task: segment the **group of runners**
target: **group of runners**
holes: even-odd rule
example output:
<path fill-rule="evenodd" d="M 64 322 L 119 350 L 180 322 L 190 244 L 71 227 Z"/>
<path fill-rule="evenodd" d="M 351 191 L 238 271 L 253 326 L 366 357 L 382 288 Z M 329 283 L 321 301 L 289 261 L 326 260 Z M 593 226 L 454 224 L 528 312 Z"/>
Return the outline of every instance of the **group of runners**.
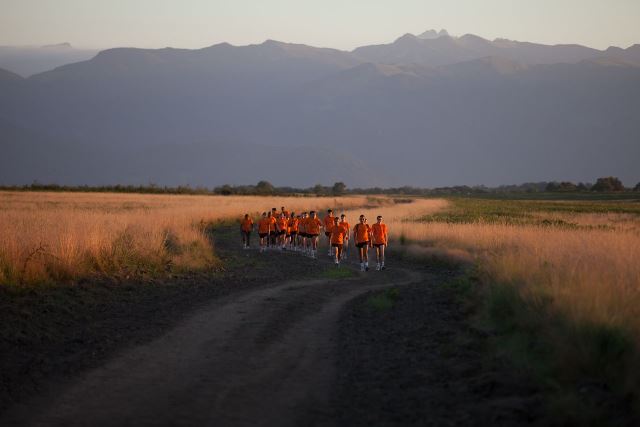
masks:
<path fill-rule="evenodd" d="M 240 224 L 243 248 L 250 249 L 251 233 L 257 228 L 259 239 L 259 247 L 261 253 L 267 250 L 295 251 L 316 258 L 319 244 L 318 239 L 324 229 L 328 249 L 327 254 L 334 259 L 335 265 L 339 267 L 342 261 L 347 259 L 351 233 L 359 259 L 361 271 L 369 271 L 369 248 L 375 248 L 376 262 L 376 270 L 385 270 L 385 249 L 388 244 L 388 229 L 381 216 L 377 216 L 376 221 L 373 225 L 368 224 L 367 219 L 364 215 L 360 215 L 358 223 L 351 228 L 344 213 L 339 216 L 334 216 L 332 209 L 327 210 L 327 214 L 321 221 L 318 217 L 316 211 L 303 212 L 297 215 L 283 208 L 279 211 L 275 208 L 262 213 L 256 224 L 249 214 L 245 214 Z"/>

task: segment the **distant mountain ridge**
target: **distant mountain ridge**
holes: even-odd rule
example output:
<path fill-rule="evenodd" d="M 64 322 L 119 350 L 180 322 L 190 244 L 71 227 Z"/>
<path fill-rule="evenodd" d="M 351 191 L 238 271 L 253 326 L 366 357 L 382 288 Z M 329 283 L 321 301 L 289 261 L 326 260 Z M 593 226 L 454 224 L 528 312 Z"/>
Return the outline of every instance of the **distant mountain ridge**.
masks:
<path fill-rule="evenodd" d="M 24 184 L 35 180 L 65 184 L 132 184 L 193 185 L 248 184 L 264 178 L 278 185 L 306 186 L 344 181 L 351 186 L 491 184 L 545 180 L 587 181 L 596 176 L 616 175 L 631 184 L 640 180 L 637 160 L 640 156 L 640 46 L 602 51 L 573 45 L 548 46 L 502 40 L 489 41 L 472 35 L 458 37 L 437 33 L 438 38 L 422 38 L 408 34 L 387 45 L 362 47 L 350 52 L 268 40 L 258 45 L 238 46 L 223 43 L 196 50 L 115 48 L 103 51 L 89 60 L 65 65 L 24 79 L 12 72 L 0 71 L 0 143 L 6 155 L 0 157 L 0 184 Z"/>
<path fill-rule="evenodd" d="M 430 66 L 439 66 L 476 59 L 489 56 L 500 56 L 529 65 L 564 63 L 575 63 L 585 60 L 595 59 L 601 57 L 613 57 L 640 66 L 640 45 L 635 45 L 625 49 L 612 47 L 603 51 L 579 45 L 547 45 L 503 39 L 498 39 L 491 41 L 471 34 L 467 34 L 460 37 L 453 37 L 445 33 L 436 33 L 433 29 L 418 36 L 408 33 L 389 44 L 365 46 L 354 49 L 354 54 L 368 61 L 386 63 L 413 63 Z"/>

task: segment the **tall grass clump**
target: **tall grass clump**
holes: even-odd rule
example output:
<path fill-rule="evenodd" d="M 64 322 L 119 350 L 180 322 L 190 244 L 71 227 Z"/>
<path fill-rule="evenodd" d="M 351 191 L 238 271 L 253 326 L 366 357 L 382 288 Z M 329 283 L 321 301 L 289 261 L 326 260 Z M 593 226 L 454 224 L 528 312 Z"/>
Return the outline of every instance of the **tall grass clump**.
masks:
<path fill-rule="evenodd" d="M 484 287 L 477 295 L 482 301 L 485 319 L 498 335 L 497 349 L 535 377 L 554 395 L 559 411 L 570 411 L 575 422 L 584 421 L 583 416 L 596 418 L 611 411 L 592 405 L 584 395 L 600 394 L 629 405 L 626 410 L 638 412 L 640 389 L 640 369 L 636 362 L 640 354 L 640 218 L 636 204 L 607 202 L 600 205 L 596 202 L 581 203 L 554 202 L 517 204 L 512 201 L 481 201 L 477 207 L 472 199 L 454 203 L 452 209 L 427 216 L 424 222 L 402 224 L 397 232 L 405 236 L 407 240 L 427 247 L 429 251 L 439 251 L 444 255 L 465 252 L 478 268 Z"/>
<path fill-rule="evenodd" d="M 209 225 L 247 213 L 255 215 L 272 207 L 285 206 L 289 209 L 316 209 L 328 206 L 339 208 L 366 204 L 365 199 L 360 197 L 324 198 L 215 196 L 114 194 L 92 193 L 0 192 L 0 284 L 68 283 L 84 279 L 105 278 L 124 279 L 153 277 L 172 272 L 212 268 L 218 262 L 213 249 Z"/>

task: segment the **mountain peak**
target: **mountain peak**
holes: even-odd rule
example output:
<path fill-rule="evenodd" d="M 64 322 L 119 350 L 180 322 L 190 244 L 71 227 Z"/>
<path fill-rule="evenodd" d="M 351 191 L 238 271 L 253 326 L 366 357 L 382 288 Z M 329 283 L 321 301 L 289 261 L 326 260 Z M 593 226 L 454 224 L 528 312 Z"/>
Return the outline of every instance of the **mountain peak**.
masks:
<path fill-rule="evenodd" d="M 267 39 L 260 45 L 265 46 L 284 46 L 292 44 L 275 40 L 271 39 Z"/>
<path fill-rule="evenodd" d="M 462 42 L 481 43 L 490 43 L 489 40 L 488 40 L 476 35 L 468 33 L 460 37 L 458 40 Z"/>
<path fill-rule="evenodd" d="M 417 36 L 417 38 L 424 40 L 432 39 L 436 39 L 440 37 L 446 36 L 450 36 L 446 29 L 441 29 L 438 33 L 435 29 L 431 29 L 424 32 Z"/>
<path fill-rule="evenodd" d="M 200 51 L 204 51 L 218 49 L 224 49 L 231 48 L 234 46 L 227 42 L 221 42 L 216 44 L 212 45 L 199 49 Z"/>
<path fill-rule="evenodd" d="M 412 43 L 412 44 L 419 40 L 419 38 L 414 35 L 410 33 L 407 33 L 395 40 L 394 44 L 407 43 Z"/>

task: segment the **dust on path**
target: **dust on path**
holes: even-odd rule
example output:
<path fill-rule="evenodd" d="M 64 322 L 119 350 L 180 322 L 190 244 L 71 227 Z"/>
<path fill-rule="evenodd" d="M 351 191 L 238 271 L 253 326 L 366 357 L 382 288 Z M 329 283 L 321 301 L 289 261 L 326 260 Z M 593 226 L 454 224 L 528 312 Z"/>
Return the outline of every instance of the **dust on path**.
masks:
<path fill-rule="evenodd" d="M 279 425 L 308 425 L 310 421 L 318 425 L 333 425 L 335 421 L 330 396 L 336 377 L 335 367 L 337 326 L 341 311 L 346 303 L 364 292 L 394 285 L 406 285 L 426 280 L 421 274 L 409 270 L 397 269 L 383 272 L 355 273 L 357 277 L 338 280 L 319 279 L 284 282 L 264 288 L 231 295 L 214 301 L 154 341 L 123 352 L 102 366 L 89 372 L 62 390 L 52 390 L 51 394 L 42 396 L 10 415 L 10 423 L 20 425 L 90 425 L 94 426 L 149 425 Z"/>

